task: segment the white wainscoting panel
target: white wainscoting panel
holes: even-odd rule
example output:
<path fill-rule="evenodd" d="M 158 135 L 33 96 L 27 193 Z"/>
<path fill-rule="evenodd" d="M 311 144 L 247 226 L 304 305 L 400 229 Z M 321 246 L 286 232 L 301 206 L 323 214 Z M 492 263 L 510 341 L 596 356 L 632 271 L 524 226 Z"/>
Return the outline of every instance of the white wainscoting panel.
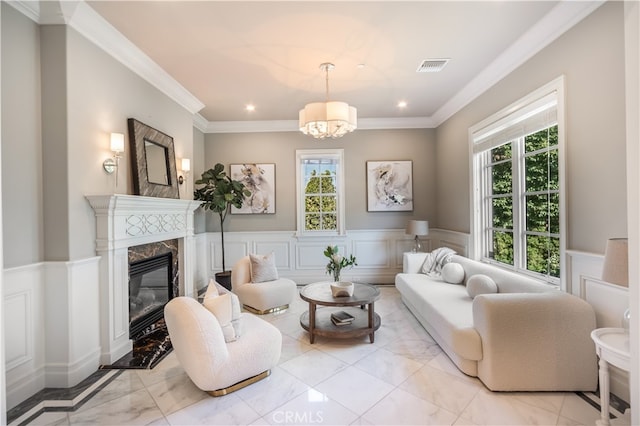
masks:
<path fill-rule="evenodd" d="M 275 256 L 276 265 L 279 271 L 290 271 L 292 268 L 289 255 L 291 252 L 291 241 L 255 241 L 251 253 L 256 253 L 267 254 L 273 252 Z"/>
<path fill-rule="evenodd" d="M 580 288 L 582 297 L 593 306 L 596 313 L 596 328 L 615 327 L 622 327 L 621 320 L 624 312 L 629 306 L 628 288 L 623 287 L 590 277 L 582 276 Z"/>
<path fill-rule="evenodd" d="M 6 370 L 10 370 L 23 363 L 30 361 L 33 355 L 33 292 L 29 290 L 25 290 L 5 297 L 4 302 L 4 314 L 11 324 L 4 328 L 5 341 L 8 342 L 5 351 Z"/>
<path fill-rule="evenodd" d="M 326 273 L 325 268 L 328 260 L 323 253 L 327 246 L 337 246 L 340 253 L 347 256 L 353 254 L 357 259 L 358 266 L 343 271 L 342 276 L 346 279 L 382 284 L 394 284 L 396 274 L 402 270 L 402 255 L 413 248 L 413 237 L 404 233 L 404 229 L 392 229 L 390 230 L 355 230 L 347 231 L 345 236 L 337 237 L 296 237 L 294 231 L 242 232 L 225 232 L 226 266 L 229 270 L 238 259 L 250 253 L 266 254 L 274 251 L 280 275 L 293 279 L 298 284 L 306 284 L 311 282 L 332 279 Z M 432 229 L 429 236 L 421 239 L 425 250 L 440 247 L 442 241 L 450 242 L 459 253 L 466 254 L 469 239 L 467 234 L 437 229 Z M 206 233 L 209 249 L 207 269 L 210 277 L 222 270 L 220 232 Z"/>
<path fill-rule="evenodd" d="M 194 285 L 196 290 L 199 291 L 208 285 L 209 275 L 208 262 L 207 262 L 209 250 L 207 248 L 207 234 L 203 233 L 194 235 L 195 245 L 195 254 L 196 260 L 194 266 Z"/>
<path fill-rule="evenodd" d="M 376 240 L 357 240 L 353 242 L 353 254 L 357 259 L 358 267 L 369 268 L 395 268 L 394 256 L 388 256 L 392 252 L 390 241 Z"/>
<path fill-rule="evenodd" d="M 621 327 L 621 320 L 623 312 L 629 305 L 628 289 L 623 287 L 600 280 L 604 256 L 597 254 L 571 250 L 566 250 L 567 259 L 566 264 L 568 269 L 567 275 L 566 291 L 584 299 L 593 306 L 596 316 L 596 324 L 597 328 L 608 327 Z M 629 398 L 629 386 L 628 373 L 613 367 L 610 370 L 610 380 L 611 392 L 628 402 Z"/>
<path fill-rule="evenodd" d="M 99 298 L 99 256 L 76 261 L 39 263 L 3 270 L 4 295 L 4 307 L 8 326 L 5 335 L 6 359 L 7 409 L 11 408 L 46 387 L 69 387 L 75 385 L 96 371 L 99 366 L 100 345 Z"/>
<path fill-rule="evenodd" d="M 44 373 L 45 355 L 44 329 L 45 327 L 43 298 L 44 288 L 44 263 L 37 263 L 18 267 L 5 269 L 3 273 L 3 298 L 5 318 L 5 345 L 6 399 L 7 409 L 11 408 L 45 387 Z"/>
<path fill-rule="evenodd" d="M 567 250 L 566 253 L 567 276 L 566 291 L 577 296 L 581 297 L 581 283 L 582 277 L 589 277 L 600 278 L 602 274 L 604 255 L 572 250 Z"/>

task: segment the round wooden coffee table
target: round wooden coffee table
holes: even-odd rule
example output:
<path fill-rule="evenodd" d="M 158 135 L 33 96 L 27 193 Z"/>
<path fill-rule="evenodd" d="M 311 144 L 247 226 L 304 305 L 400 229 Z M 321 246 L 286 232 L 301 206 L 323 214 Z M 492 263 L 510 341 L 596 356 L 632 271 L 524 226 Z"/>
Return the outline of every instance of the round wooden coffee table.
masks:
<path fill-rule="evenodd" d="M 309 310 L 301 315 L 300 323 L 303 328 L 309 332 L 311 345 L 313 344 L 316 335 L 337 338 L 349 338 L 369 335 L 371 344 L 374 342 L 374 332 L 381 326 L 380 316 L 374 312 L 374 302 L 380 298 L 380 291 L 372 285 L 359 283 L 354 283 L 354 291 L 352 296 L 333 297 L 330 287 L 330 282 L 319 282 L 304 286 L 300 293 L 300 297 L 309 303 Z M 335 325 L 331 319 L 331 313 L 341 310 L 331 309 L 316 309 L 318 305 L 330 307 L 345 307 L 349 309 L 340 309 L 355 317 L 351 323 L 344 325 Z"/>

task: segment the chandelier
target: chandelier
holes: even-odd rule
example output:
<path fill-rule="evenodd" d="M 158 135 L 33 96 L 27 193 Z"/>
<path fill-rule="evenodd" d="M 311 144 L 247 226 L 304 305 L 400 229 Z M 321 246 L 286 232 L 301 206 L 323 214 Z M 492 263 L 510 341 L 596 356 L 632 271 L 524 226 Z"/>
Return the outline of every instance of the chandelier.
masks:
<path fill-rule="evenodd" d="M 304 108 L 299 111 L 299 128 L 302 133 L 320 139 L 341 137 L 347 133 L 351 132 L 357 128 L 357 111 L 355 107 L 349 106 L 346 102 L 333 101 L 329 101 L 329 71 L 335 68 L 334 64 L 330 63 L 322 63 L 319 68 L 325 72 L 326 76 L 326 101 L 309 103 Z"/>

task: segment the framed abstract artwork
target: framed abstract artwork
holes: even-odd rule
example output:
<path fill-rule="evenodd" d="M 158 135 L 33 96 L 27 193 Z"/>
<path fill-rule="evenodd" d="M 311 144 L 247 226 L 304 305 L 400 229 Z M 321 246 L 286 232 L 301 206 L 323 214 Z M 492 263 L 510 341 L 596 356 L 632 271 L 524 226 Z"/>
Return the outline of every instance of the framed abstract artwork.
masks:
<path fill-rule="evenodd" d="M 275 164 L 271 163 L 264 164 L 252 163 L 245 163 L 243 164 L 230 164 L 230 175 L 231 179 L 242 182 L 251 194 L 246 196 L 242 207 L 239 209 L 231 206 L 231 214 L 275 214 Z"/>
<path fill-rule="evenodd" d="M 412 174 L 412 161 L 393 161 L 366 161 L 367 187 L 367 211 L 372 212 L 413 211 Z"/>

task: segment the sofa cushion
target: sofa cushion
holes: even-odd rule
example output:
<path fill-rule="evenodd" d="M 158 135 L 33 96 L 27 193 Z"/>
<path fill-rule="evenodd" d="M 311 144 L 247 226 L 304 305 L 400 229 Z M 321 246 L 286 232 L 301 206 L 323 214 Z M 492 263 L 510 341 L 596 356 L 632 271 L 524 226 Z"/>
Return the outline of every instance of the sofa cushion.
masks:
<path fill-rule="evenodd" d="M 455 263 L 448 263 L 443 266 L 441 274 L 444 281 L 448 283 L 455 284 L 459 284 L 464 281 L 465 273 L 464 269 L 461 264 Z"/>
<path fill-rule="evenodd" d="M 470 277 L 467 281 L 466 287 L 468 295 L 473 299 L 480 294 L 484 294 L 497 293 L 498 289 L 496 284 L 494 280 L 490 277 L 486 275 L 482 274 L 477 274 Z"/>
<path fill-rule="evenodd" d="M 214 281 L 210 281 L 210 283 L 204 298 L 203 304 L 217 319 L 222 329 L 225 342 L 231 342 L 237 340 L 241 334 L 241 310 L 239 300 L 237 296 Z"/>
<path fill-rule="evenodd" d="M 270 254 L 264 255 L 249 254 L 250 261 L 251 283 L 257 283 L 271 281 L 278 279 L 278 274 L 275 262 L 275 253 L 271 252 Z"/>
<path fill-rule="evenodd" d="M 465 270 L 465 275 L 467 280 L 472 276 L 478 274 L 482 274 L 490 276 L 495 282 L 498 288 L 498 293 L 519 293 L 523 292 L 530 293 L 536 293 L 550 291 L 557 291 L 556 287 L 542 283 L 541 281 L 487 263 L 477 261 L 458 255 L 451 256 L 451 262 L 460 263 Z"/>
<path fill-rule="evenodd" d="M 463 358 L 476 361 L 482 358 L 482 343 L 473 323 L 473 315 L 471 307 L 473 300 L 468 297 L 465 287 L 460 285 L 452 285 L 436 277 L 432 277 L 422 274 L 407 274 L 401 273 L 396 275 L 395 284 L 405 303 L 409 301 L 424 320 L 437 330 L 446 345 Z"/>

